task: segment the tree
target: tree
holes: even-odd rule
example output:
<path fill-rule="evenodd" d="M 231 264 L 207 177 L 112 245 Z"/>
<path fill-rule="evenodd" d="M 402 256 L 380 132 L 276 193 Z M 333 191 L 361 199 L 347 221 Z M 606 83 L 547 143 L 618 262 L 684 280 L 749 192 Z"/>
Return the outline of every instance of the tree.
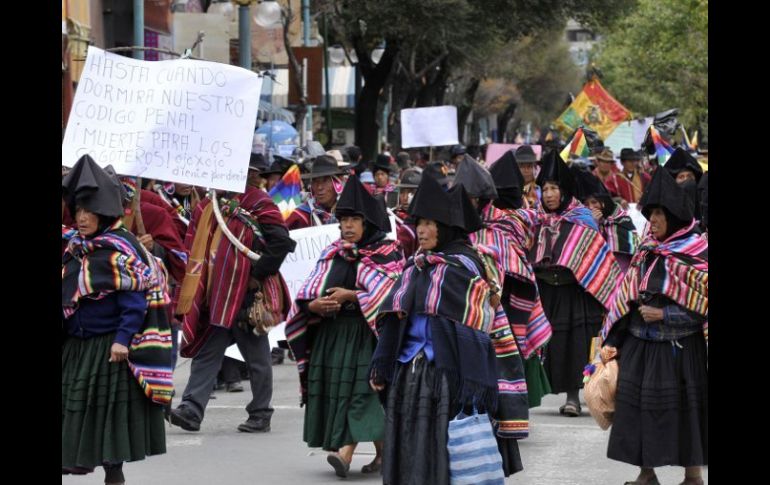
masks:
<path fill-rule="evenodd" d="M 688 130 L 699 129 L 702 139 L 707 137 L 708 123 L 708 0 L 639 0 L 637 8 L 628 16 L 619 21 L 611 28 L 594 53 L 595 62 L 601 69 L 604 75 L 602 82 L 608 90 L 634 112 L 650 115 L 675 107 L 680 109 L 679 119 Z"/>
<path fill-rule="evenodd" d="M 401 108 L 442 104 L 451 75 L 460 69 L 489 63 L 489 51 L 503 43 L 565 23 L 567 16 L 587 22 L 600 22 L 623 11 L 634 0 L 489 0 L 482 2 L 466 0 L 319 0 L 314 3 L 317 13 L 328 15 L 329 25 L 335 40 L 355 51 L 365 85 L 356 101 L 357 111 L 356 141 L 367 157 L 372 157 L 377 147 L 378 102 L 389 85 L 393 88 L 393 112 L 398 114 Z M 370 59 L 371 51 L 384 42 L 386 47 L 380 62 L 375 66 Z M 395 115 L 393 120 L 397 126 L 399 117 Z"/>

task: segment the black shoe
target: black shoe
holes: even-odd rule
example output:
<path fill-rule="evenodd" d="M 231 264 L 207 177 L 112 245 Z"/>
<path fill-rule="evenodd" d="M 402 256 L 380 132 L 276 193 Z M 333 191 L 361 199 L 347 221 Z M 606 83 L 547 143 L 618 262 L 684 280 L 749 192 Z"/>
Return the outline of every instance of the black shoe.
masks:
<path fill-rule="evenodd" d="M 198 417 L 193 414 L 193 412 L 186 408 L 181 406 L 170 411 L 170 423 L 173 425 L 178 426 L 187 431 L 200 431 L 200 421 Z"/>
<path fill-rule="evenodd" d="M 237 430 L 244 432 L 248 432 L 252 433 L 257 432 L 269 432 L 271 429 L 270 420 L 266 418 L 261 418 L 250 417 L 248 420 L 238 426 Z"/>
<path fill-rule="evenodd" d="M 105 475 L 104 481 L 105 485 L 123 485 L 125 481 L 124 475 L 122 471 L 122 463 L 117 465 L 104 465 Z"/>
<path fill-rule="evenodd" d="M 226 383 L 225 388 L 226 392 L 242 392 L 245 390 L 240 382 L 234 382 L 232 383 Z"/>

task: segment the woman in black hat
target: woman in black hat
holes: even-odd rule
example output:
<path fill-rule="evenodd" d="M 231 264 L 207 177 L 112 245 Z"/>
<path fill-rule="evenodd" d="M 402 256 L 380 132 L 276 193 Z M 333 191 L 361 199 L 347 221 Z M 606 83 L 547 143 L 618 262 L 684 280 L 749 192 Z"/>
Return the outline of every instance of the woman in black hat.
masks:
<path fill-rule="evenodd" d="M 421 180 L 421 175 L 416 169 L 408 169 L 403 172 L 400 182 L 397 186 L 398 192 L 398 204 L 393 213 L 403 222 L 397 223 L 397 234 L 399 242 L 401 243 L 405 258 L 408 258 L 414 254 L 418 247 L 416 233 L 416 229 L 412 221 L 409 220 L 409 214 L 408 209 Z"/>
<path fill-rule="evenodd" d="M 397 201 L 395 187 L 390 181 L 390 175 L 392 171 L 389 155 L 379 154 L 372 168 L 375 185 L 373 195 L 377 196 L 381 196 L 385 198 L 387 207 L 394 207 Z"/>
<path fill-rule="evenodd" d="M 334 208 L 337 202 L 338 195 L 342 190 L 344 182 L 341 177 L 346 172 L 339 167 L 337 162 L 332 156 L 322 155 L 315 158 L 309 173 L 300 175 L 303 180 L 310 180 L 310 198 L 295 210 L 286 221 L 287 229 L 292 230 L 319 225 L 332 224 L 338 222 L 334 214 Z"/>
<path fill-rule="evenodd" d="M 544 157 L 543 169 L 538 177 L 538 183 L 542 188 L 542 206 L 535 232 L 535 240 L 529 255 L 535 270 L 539 290 L 545 313 L 552 326 L 553 334 L 546 351 L 544 364 L 553 393 L 567 393 L 566 403 L 560 409 L 560 413 L 569 416 L 580 416 L 579 391 L 583 383 L 583 369 L 588 360 L 592 338 L 597 335 L 611 297 L 620 281 L 620 269 L 603 237 L 590 211 L 575 199 L 576 190 L 574 177 L 558 154 L 553 150 Z"/>
<path fill-rule="evenodd" d="M 695 158 L 685 150 L 678 146 L 666 163 L 664 167 L 676 181 L 677 185 L 683 189 L 687 195 L 691 203 L 694 216 L 696 220 L 700 221 L 702 217 L 701 208 L 700 193 L 698 186 L 703 175 L 703 170 Z"/>
<path fill-rule="evenodd" d="M 400 274 L 404 264 L 403 255 L 397 243 L 386 239 L 390 224 L 382 202 L 372 197 L 355 176 L 351 177 L 346 184 L 334 213 L 340 222 L 341 238 L 323 251 L 314 270 L 297 293 L 296 302 L 287 319 L 286 333 L 288 342 L 297 360 L 302 391 L 302 401 L 306 406 L 303 439 L 311 447 L 319 447 L 332 452 L 327 458 L 339 477 L 346 477 L 358 442 L 374 442 L 378 453 L 373 462 L 361 469 L 364 474 L 379 471 L 382 463 L 381 446 L 384 430 L 384 415 L 377 396 L 368 386 L 368 367 L 377 341 L 375 319 L 379 307 Z"/>
<path fill-rule="evenodd" d="M 62 474 L 83 474 L 92 472 L 96 466 L 104 466 L 106 485 L 124 484 L 123 462 L 141 460 L 147 456 L 166 453 L 163 407 L 170 402 L 172 385 L 171 350 L 171 333 L 166 310 L 169 300 L 165 278 L 160 264 L 122 224 L 123 200 L 120 183 L 87 156 L 82 157 L 62 182 L 63 196 L 76 220 L 78 233 L 71 238 L 62 259 Z M 144 330 L 153 329 L 150 341 L 144 341 Z"/>
<path fill-rule="evenodd" d="M 659 484 L 654 471 L 654 467 L 675 465 L 685 467 L 685 485 L 702 485 L 701 467 L 708 464 L 708 373 L 706 343 L 708 308 L 708 243 L 700 235 L 687 197 L 666 170 L 657 170 L 642 200 L 643 214 L 650 222 L 650 230 L 636 255 L 616 295 L 601 332 L 604 341 L 602 360 L 618 358 L 619 373 L 613 422 L 607 454 L 609 458 L 642 467 L 639 476 L 628 485 Z"/>
<path fill-rule="evenodd" d="M 589 171 L 576 165 L 570 167 L 577 184 L 577 197 L 591 212 L 600 229 L 600 232 L 610 247 L 621 269 L 622 275 L 627 271 L 632 257 L 639 245 L 639 238 L 634 223 L 626 211 L 618 204 L 614 200 L 601 180 Z"/>
<path fill-rule="evenodd" d="M 371 385 L 379 391 L 386 390 L 386 424 L 383 457 L 383 480 L 385 484 L 449 484 L 449 467 L 447 446 L 449 421 L 463 409 L 470 413 L 474 403 L 480 412 L 494 413 L 498 402 L 496 344 L 508 338 L 506 345 L 510 346 L 512 335 L 506 332 L 507 320 L 498 321 L 491 303 L 492 287 L 487 283 L 485 265 L 468 240 L 468 234 L 481 228 L 481 222 L 462 187 L 455 187 L 447 194 L 433 178 L 424 176 L 410 208 L 411 216 L 416 219 L 420 250 L 407 262 L 402 275 L 381 307 L 378 322 L 380 339 L 372 361 Z"/>

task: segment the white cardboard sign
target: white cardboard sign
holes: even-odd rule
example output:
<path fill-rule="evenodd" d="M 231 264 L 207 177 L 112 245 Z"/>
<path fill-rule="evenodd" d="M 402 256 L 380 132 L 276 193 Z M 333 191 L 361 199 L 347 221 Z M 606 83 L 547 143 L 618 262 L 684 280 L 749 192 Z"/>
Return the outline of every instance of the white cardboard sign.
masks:
<path fill-rule="evenodd" d="M 82 155 L 89 154 L 101 167 L 112 165 L 118 174 L 144 177 L 236 192 L 244 192 L 260 95 L 262 80 L 256 73 L 234 66 L 214 62 L 191 60 L 142 61 L 118 55 L 90 46 L 68 121 L 62 146 L 62 165 L 72 167 Z"/>
<path fill-rule="evenodd" d="M 401 131 L 403 148 L 453 145 L 458 143 L 457 108 L 453 106 L 440 106 L 436 107 L 405 109 L 401 110 Z"/>

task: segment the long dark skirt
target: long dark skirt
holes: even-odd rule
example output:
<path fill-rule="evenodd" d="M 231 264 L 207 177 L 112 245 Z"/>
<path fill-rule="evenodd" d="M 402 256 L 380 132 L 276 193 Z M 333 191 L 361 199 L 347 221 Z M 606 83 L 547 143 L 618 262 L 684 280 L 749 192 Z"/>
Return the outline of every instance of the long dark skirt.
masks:
<path fill-rule="evenodd" d="M 148 399 L 131 373 L 126 362 L 112 363 L 108 361 L 115 334 L 111 333 L 87 339 L 68 337 L 62 347 L 62 468 L 93 468 L 108 462 L 112 464 L 141 460 L 147 456 L 165 453 L 166 449 L 163 408 Z"/>
<path fill-rule="evenodd" d="M 348 444 L 383 440 L 384 433 L 384 411 L 376 393 L 369 387 L 368 370 L 377 339 L 367 325 L 363 317 L 340 316 L 335 319 L 327 319 L 320 324 L 313 343 L 308 378 L 308 403 L 306 407 L 304 427 L 304 441 L 311 447 L 321 447 L 328 451 L 335 451 Z"/>
<path fill-rule="evenodd" d="M 628 335 L 619 351 L 619 372 L 615 412 L 610 436 L 607 457 L 641 467 L 678 466 L 699 466 L 708 464 L 708 378 L 705 340 L 701 332 L 679 340 L 680 348 L 669 342 L 650 342 Z"/>
<path fill-rule="evenodd" d="M 590 347 L 592 338 L 597 336 L 601 326 L 604 310 L 603 306 L 592 296 L 576 283 L 554 286 L 537 279 L 544 311 L 552 326 L 553 334 L 545 352 L 545 359 L 543 363 L 552 393 L 557 394 L 582 388 L 583 384 L 583 369 L 588 364 Z"/>
<path fill-rule="evenodd" d="M 440 485 L 449 484 L 449 461 L 447 448 L 449 420 L 458 412 L 451 413 L 450 406 L 451 397 L 447 379 L 436 372 L 434 363 L 429 363 L 421 354 L 408 364 L 398 364 L 393 384 L 389 386 L 387 398 L 384 447 L 383 452 L 383 483 L 387 485 L 421 485 L 425 484 Z"/>
<path fill-rule="evenodd" d="M 499 438 L 501 437 L 496 436 L 497 445 L 502 458 L 504 475 L 507 477 L 519 472 L 523 470 L 523 466 L 521 459 L 518 443 L 518 440 Z"/>

